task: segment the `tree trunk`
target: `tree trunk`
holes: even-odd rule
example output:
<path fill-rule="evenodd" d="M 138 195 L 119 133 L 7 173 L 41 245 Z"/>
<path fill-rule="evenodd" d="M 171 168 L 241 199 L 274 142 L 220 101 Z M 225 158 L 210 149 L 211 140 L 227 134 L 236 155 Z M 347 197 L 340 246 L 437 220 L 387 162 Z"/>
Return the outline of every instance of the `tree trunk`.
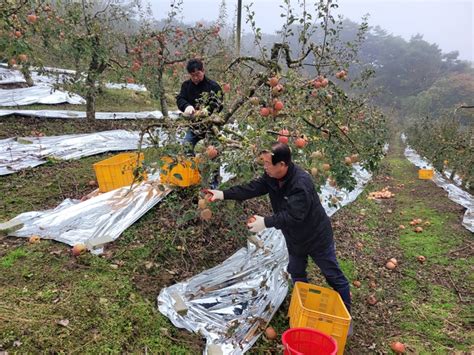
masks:
<path fill-rule="evenodd" d="M 87 82 L 86 104 L 86 113 L 87 121 L 90 122 L 95 120 L 95 105 L 96 99 L 95 84 L 95 80 L 89 81 L 90 75 L 88 75 Z"/>
<path fill-rule="evenodd" d="M 33 79 L 32 79 L 30 71 L 28 67 L 24 65 L 21 70 L 22 73 L 25 79 L 28 86 L 31 87 L 34 85 Z"/>
<path fill-rule="evenodd" d="M 86 100 L 86 109 L 87 121 L 89 121 L 90 122 L 95 120 L 95 93 L 93 93 L 89 90 L 87 91 Z"/>
<path fill-rule="evenodd" d="M 157 94 L 159 99 L 162 112 L 163 116 L 168 117 L 168 108 L 166 100 L 166 95 L 165 89 L 163 83 L 163 73 L 159 71 L 158 76 L 158 90 Z"/>
<path fill-rule="evenodd" d="M 162 78 L 160 76 L 158 83 L 158 85 L 160 93 L 160 101 L 161 111 L 163 114 L 163 116 L 168 117 L 168 103 L 166 102 L 165 87 L 164 87 Z"/>
<path fill-rule="evenodd" d="M 87 91 L 86 92 L 86 114 L 88 122 L 95 120 L 96 98 L 98 91 L 96 86 L 97 84 L 97 80 L 102 72 L 104 71 L 107 65 L 102 60 L 101 62 L 99 54 L 100 44 L 98 36 L 94 36 L 92 40 L 93 48 L 92 55 L 88 70 L 86 82 Z"/>

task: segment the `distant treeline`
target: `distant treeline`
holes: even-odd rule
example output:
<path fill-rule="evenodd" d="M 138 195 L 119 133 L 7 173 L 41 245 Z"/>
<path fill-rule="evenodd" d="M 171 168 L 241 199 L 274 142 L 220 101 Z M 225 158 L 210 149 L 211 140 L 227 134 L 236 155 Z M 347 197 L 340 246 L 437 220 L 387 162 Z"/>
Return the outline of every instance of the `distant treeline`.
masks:
<path fill-rule="evenodd" d="M 460 60 L 458 51 L 443 53 L 437 44 L 433 44 L 424 40 L 422 35 L 415 35 L 408 41 L 399 36 L 393 35 L 379 27 L 370 28 L 359 51 L 359 62 L 354 64 L 349 70 L 349 76 L 353 77 L 365 70 L 374 70 L 374 76 L 368 89 L 377 93 L 374 97 L 375 103 L 383 106 L 395 108 L 401 117 L 416 116 L 425 116 L 438 117 L 451 114 L 462 105 L 474 105 L 474 72 L 470 62 Z M 346 41 L 354 41 L 360 24 L 345 19 L 340 38 Z M 256 50 L 253 44 L 253 35 L 245 35 L 242 40 L 244 53 L 251 53 Z M 462 122 L 467 123 L 474 118 L 473 110 L 457 110 L 457 114 Z M 278 41 L 280 36 L 263 34 L 263 42 L 272 43 Z M 291 50 L 296 53 L 300 50 L 297 37 L 290 39 Z M 307 59 L 307 70 L 310 75 L 315 74 L 311 66 L 312 58 Z M 316 32 L 313 36 L 316 41 L 322 42 L 322 36 Z"/>

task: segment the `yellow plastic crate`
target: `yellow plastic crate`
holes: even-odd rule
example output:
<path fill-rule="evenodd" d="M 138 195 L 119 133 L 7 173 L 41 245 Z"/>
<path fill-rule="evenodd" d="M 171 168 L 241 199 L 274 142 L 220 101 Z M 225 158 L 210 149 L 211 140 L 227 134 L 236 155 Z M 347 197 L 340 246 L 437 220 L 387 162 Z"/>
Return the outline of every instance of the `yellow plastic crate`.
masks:
<path fill-rule="evenodd" d="M 124 186 L 131 185 L 134 179 L 133 172 L 137 165 L 137 153 L 121 153 L 112 157 L 93 164 L 100 192 L 107 192 Z M 143 153 L 140 153 L 139 162 L 142 164 L 144 157 Z M 146 179 L 146 174 L 144 174 L 144 178 Z"/>
<path fill-rule="evenodd" d="M 177 160 L 170 157 L 162 157 L 161 159 L 165 164 L 161 167 L 160 176 L 160 182 L 163 184 L 167 184 L 174 185 L 182 187 L 186 187 L 199 184 L 201 181 L 201 177 L 198 168 L 198 162 L 199 162 L 197 158 L 178 158 Z"/>
<path fill-rule="evenodd" d="M 343 354 L 351 319 L 351 317 L 339 294 L 334 290 L 313 285 L 308 283 L 296 282 L 292 294 L 289 310 L 290 328 L 302 327 L 313 328 L 333 337 L 336 341 L 338 345 L 338 354 Z"/>
<path fill-rule="evenodd" d="M 434 172 L 433 169 L 419 169 L 418 174 L 419 179 L 432 179 L 433 177 Z"/>

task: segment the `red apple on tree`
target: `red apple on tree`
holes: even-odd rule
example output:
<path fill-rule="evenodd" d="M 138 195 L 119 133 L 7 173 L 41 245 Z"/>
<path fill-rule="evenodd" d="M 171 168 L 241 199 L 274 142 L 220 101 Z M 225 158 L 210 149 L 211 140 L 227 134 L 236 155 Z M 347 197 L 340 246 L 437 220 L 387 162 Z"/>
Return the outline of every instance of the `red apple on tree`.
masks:
<path fill-rule="evenodd" d="M 282 102 L 278 100 L 274 103 L 274 108 L 277 112 L 278 111 L 282 110 L 284 106 Z"/>
<path fill-rule="evenodd" d="M 301 148 L 303 148 L 307 143 L 306 139 L 302 138 L 304 137 L 300 137 L 296 139 L 295 142 L 296 147 Z"/>
<path fill-rule="evenodd" d="M 280 80 L 276 77 L 271 77 L 269 80 L 269 85 L 272 87 L 274 87 L 278 85 L 279 81 Z"/>
<path fill-rule="evenodd" d="M 217 157 L 218 153 L 217 149 L 212 145 L 209 145 L 206 149 L 206 153 L 210 160 L 211 159 L 215 159 L 213 158 Z"/>
<path fill-rule="evenodd" d="M 313 87 L 317 89 L 319 89 L 322 85 L 320 81 L 318 80 L 314 80 L 313 83 Z"/>
<path fill-rule="evenodd" d="M 269 115 L 270 114 L 270 110 L 266 107 L 262 107 L 260 110 L 260 114 L 265 117 Z"/>
<path fill-rule="evenodd" d="M 34 14 L 29 14 L 27 17 L 27 21 L 32 24 L 36 23 L 37 21 L 37 16 Z"/>
<path fill-rule="evenodd" d="M 133 71 L 137 71 L 141 68 L 141 64 L 137 61 L 134 61 L 131 67 L 132 72 Z"/>
<path fill-rule="evenodd" d="M 288 139 L 289 131 L 285 129 L 283 129 L 279 131 L 278 142 L 285 144 L 288 144 L 289 138 Z"/>

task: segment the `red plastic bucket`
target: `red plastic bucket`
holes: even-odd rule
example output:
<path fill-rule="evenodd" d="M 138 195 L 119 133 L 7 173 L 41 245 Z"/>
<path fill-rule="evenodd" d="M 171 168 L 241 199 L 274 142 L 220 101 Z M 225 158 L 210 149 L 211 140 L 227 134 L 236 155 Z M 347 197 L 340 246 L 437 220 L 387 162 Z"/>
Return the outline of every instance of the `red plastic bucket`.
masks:
<path fill-rule="evenodd" d="M 306 328 L 292 328 L 285 331 L 282 335 L 282 340 L 285 350 L 284 355 L 336 355 L 338 350 L 337 343 L 332 337 L 314 329 Z"/>

